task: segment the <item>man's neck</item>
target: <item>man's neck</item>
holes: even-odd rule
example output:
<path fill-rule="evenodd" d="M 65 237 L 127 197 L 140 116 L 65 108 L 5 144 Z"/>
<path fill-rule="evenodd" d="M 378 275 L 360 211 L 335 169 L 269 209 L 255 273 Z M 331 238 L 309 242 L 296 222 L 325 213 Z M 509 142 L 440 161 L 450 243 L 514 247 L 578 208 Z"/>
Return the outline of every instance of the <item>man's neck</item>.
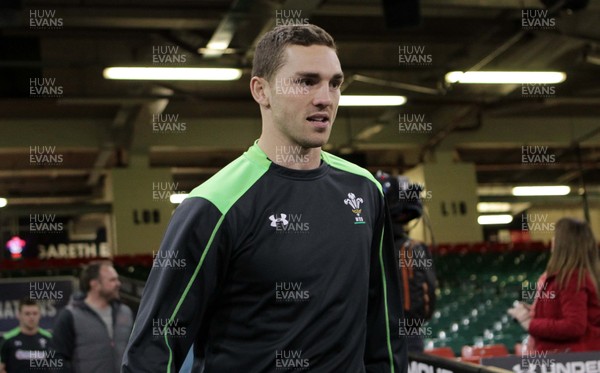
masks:
<path fill-rule="evenodd" d="M 109 306 L 109 302 L 104 298 L 97 295 L 91 294 L 89 292 L 84 301 L 88 304 L 96 308 L 102 309 L 107 307 Z"/>
<path fill-rule="evenodd" d="M 297 144 L 294 144 L 289 141 L 272 137 L 261 136 L 258 141 L 258 145 L 272 162 L 286 168 L 297 170 L 309 170 L 318 168 L 320 166 L 321 154 L 321 148 L 305 148 Z"/>
<path fill-rule="evenodd" d="M 22 334 L 29 335 L 34 335 L 38 333 L 39 329 L 39 327 L 36 327 L 32 329 L 29 329 L 24 326 L 20 326 L 20 331 Z"/>

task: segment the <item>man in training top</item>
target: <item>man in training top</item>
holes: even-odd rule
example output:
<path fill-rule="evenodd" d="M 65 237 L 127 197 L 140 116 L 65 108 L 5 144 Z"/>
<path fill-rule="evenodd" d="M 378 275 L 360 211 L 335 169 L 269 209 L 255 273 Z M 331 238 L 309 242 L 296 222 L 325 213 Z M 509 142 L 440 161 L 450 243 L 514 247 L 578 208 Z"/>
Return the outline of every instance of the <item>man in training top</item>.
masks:
<path fill-rule="evenodd" d="M 63 366 L 60 359 L 55 358 L 53 354 L 50 350 L 51 332 L 39 327 L 41 315 L 41 309 L 39 304 L 34 300 L 24 299 L 19 302 L 18 314 L 19 326 L 11 330 L 6 332 L 0 340 L 0 373 L 25 373 L 29 372 L 42 373 L 50 372 Z"/>
<path fill-rule="evenodd" d="M 246 152 L 192 192 L 176 210 L 170 222 L 146 285 L 135 324 L 123 361 L 123 372 L 177 372 L 192 344 L 197 358 L 203 360 L 205 373 L 247 373 L 301 371 L 329 373 L 404 373 L 407 369 L 406 344 L 398 332 L 402 315 L 401 289 L 390 226 L 380 185 L 368 171 L 320 149 L 328 140 L 337 111 L 343 75 L 333 38 L 315 25 L 278 26 L 263 36 L 255 51 L 250 89 L 262 115 L 262 135 Z"/>

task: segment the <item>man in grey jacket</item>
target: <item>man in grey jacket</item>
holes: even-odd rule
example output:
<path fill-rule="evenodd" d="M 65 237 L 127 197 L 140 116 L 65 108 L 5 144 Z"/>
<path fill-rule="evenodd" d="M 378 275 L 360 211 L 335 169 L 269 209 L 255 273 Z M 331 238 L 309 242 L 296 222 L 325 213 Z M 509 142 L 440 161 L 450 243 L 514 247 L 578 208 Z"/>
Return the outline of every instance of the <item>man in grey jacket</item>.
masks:
<path fill-rule="evenodd" d="M 53 344 L 58 356 L 63 359 L 65 372 L 82 373 L 104 373 L 119 372 L 122 358 L 132 328 L 133 320 L 131 309 L 119 301 L 120 282 L 116 271 L 110 261 L 96 261 L 91 263 L 82 271 L 80 282 L 82 290 L 85 294 L 85 298 L 74 299 L 59 314 L 55 323 Z"/>

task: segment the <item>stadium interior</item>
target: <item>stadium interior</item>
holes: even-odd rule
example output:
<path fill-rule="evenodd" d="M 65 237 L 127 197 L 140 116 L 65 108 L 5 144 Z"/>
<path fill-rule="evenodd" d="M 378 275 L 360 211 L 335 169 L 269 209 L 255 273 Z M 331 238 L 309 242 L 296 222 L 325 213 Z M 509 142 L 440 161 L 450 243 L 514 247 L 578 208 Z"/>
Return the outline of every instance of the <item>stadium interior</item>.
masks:
<path fill-rule="evenodd" d="M 310 22 L 327 30 L 335 38 L 345 77 L 341 95 L 392 95 L 405 97 L 405 104 L 392 106 L 340 106 L 326 150 L 361 165 L 373 173 L 382 170 L 422 185 L 425 216 L 409 225 L 412 238 L 429 243 L 439 283 L 435 313 L 427 325 L 426 347 L 432 354 L 479 364 L 481 357 L 518 354 L 527 333 L 505 312 L 514 302 L 522 299 L 546 268 L 555 221 L 567 215 L 588 221 L 598 239 L 600 232 L 600 1 L 544 0 L 286 0 L 125 0 L 3 0 L 0 6 L 0 197 L 4 201 L 0 211 L 0 283 L 30 278 L 76 278 L 82 265 L 97 256 L 111 257 L 122 279 L 121 298 L 135 310 L 169 218 L 177 205 L 171 196 L 188 193 L 246 150 L 261 133 L 261 114 L 249 91 L 253 53 L 260 36 L 277 24 Z M 105 68 L 121 66 L 233 68 L 242 73 L 237 79 L 225 81 L 107 80 Z M 548 84 L 463 84 L 448 82 L 445 75 L 452 71 L 556 71 L 566 73 L 564 82 Z M 517 195 L 512 188 L 527 186 L 569 187 L 560 195 Z M 0 299 L 0 319 L 14 322 L 14 298 Z M 481 216 L 505 216 L 505 221 L 485 223 Z M 9 250 L 11 243 L 21 250 Z"/>

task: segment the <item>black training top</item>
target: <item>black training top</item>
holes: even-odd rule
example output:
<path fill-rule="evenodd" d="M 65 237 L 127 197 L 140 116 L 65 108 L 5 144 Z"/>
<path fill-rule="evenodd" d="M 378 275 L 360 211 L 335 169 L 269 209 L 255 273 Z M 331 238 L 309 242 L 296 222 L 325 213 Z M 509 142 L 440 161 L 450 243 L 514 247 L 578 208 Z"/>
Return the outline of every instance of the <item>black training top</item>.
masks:
<path fill-rule="evenodd" d="M 155 259 L 143 294 L 139 311 L 123 362 L 123 372 L 177 372 L 193 342 L 204 360 L 206 373 L 288 372 L 306 370 L 326 373 L 407 372 L 406 347 L 403 337 L 399 336 L 399 320 L 402 316 L 401 289 L 392 236 L 381 187 L 368 171 L 323 151 L 321 166 L 312 170 L 292 170 L 273 163 L 255 143 L 248 151 L 191 192 L 189 196 L 175 211 Z"/>
<path fill-rule="evenodd" d="M 25 373 L 30 372 L 41 373 L 50 372 L 63 366 L 60 362 L 53 354 L 50 349 L 50 344 L 51 334 L 45 329 L 39 328 L 37 333 L 33 335 L 29 335 L 22 333 L 19 326 L 5 333 L 0 340 L 0 363 L 5 364 L 7 373 Z"/>

